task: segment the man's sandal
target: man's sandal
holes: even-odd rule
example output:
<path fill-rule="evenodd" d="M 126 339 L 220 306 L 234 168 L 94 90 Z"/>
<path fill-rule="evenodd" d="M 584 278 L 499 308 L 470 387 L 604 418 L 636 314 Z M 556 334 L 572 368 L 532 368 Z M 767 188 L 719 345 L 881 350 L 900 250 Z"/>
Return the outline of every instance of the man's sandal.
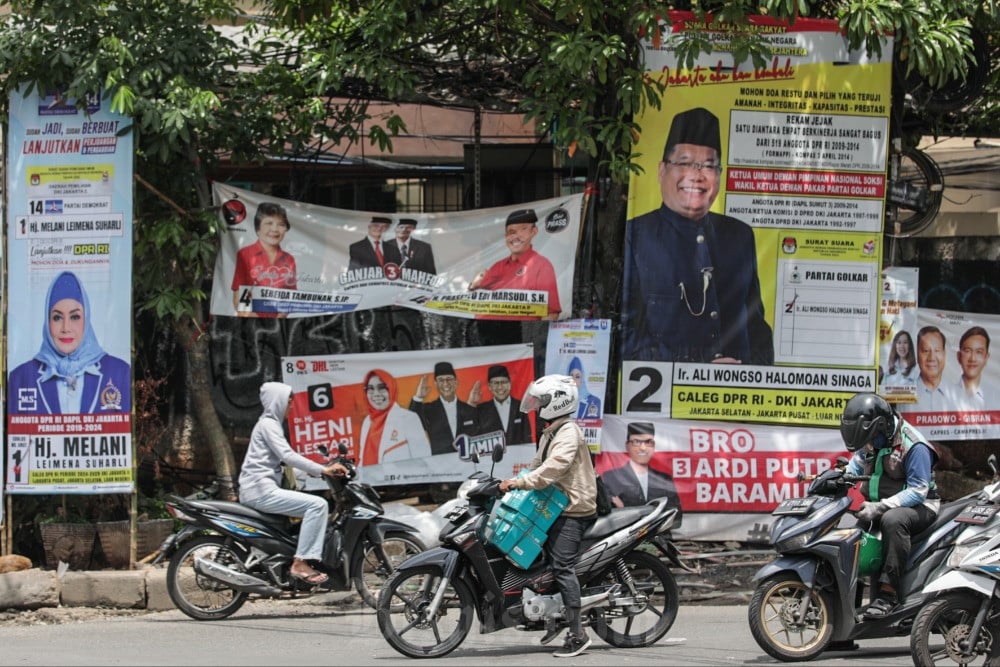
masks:
<path fill-rule="evenodd" d="M 878 597 L 869 604 L 864 613 L 864 617 L 870 619 L 875 619 L 884 617 L 888 615 L 896 605 L 892 600 L 882 597 Z"/>

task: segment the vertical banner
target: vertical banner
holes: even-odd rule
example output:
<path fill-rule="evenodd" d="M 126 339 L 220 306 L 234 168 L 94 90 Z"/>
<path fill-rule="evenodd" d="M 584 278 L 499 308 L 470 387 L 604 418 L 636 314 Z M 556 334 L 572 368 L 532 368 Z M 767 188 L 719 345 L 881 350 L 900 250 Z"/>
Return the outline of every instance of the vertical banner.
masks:
<path fill-rule="evenodd" d="M 534 379 L 532 344 L 471 348 L 282 358 L 283 380 L 294 388 L 289 423 L 291 445 L 305 456 L 315 456 L 321 444 L 333 452 L 342 444 L 357 463 L 361 481 L 374 485 L 417 484 L 463 481 L 477 468 L 490 470 L 492 448 L 500 442 L 506 446 L 505 458 L 493 471 L 499 477 L 511 476 L 531 461 L 535 453 L 533 417 L 518 410 L 525 390 Z M 307 488 L 323 488 L 321 480 L 307 479 Z M 481 464 L 474 463 L 473 451 L 480 456 Z"/>
<path fill-rule="evenodd" d="M 94 94 L 80 107 L 56 90 L 12 93 L 7 151 L 8 199 L 7 223 L 8 313 L 16 313 L 7 332 L 7 449 L 6 490 L 10 493 L 81 493 L 126 492 L 133 490 L 131 426 L 131 310 L 133 138 L 130 119 L 108 110 L 109 99 Z"/>
<path fill-rule="evenodd" d="M 559 374 L 572 376 L 579 390 L 579 405 L 575 417 L 578 424 L 583 430 L 586 440 L 593 451 L 599 451 L 604 410 L 603 402 L 606 391 L 611 335 L 611 319 L 577 319 L 551 323 L 549 327 L 547 342 L 545 374 Z"/>
<path fill-rule="evenodd" d="M 881 61 L 847 49 L 836 20 L 798 19 L 793 25 L 756 15 L 746 25 L 726 26 L 712 19 L 697 21 L 691 13 L 672 12 L 662 44 L 645 46 L 646 68 L 666 86 L 661 109 L 646 108 L 637 120 L 643 130 L 635 149 L 643 173 L 632 175 L 626 230 L 622 319 L 622 413 L 653 414 L 679 418 L 833 426 L 845 401 L 857 391 L 875 391 L 883 214 L 887 178 L 892 45 L 887 37 Z M 763 67 L 733 60 L 730 41 L 734 31 L 757 33 L 772 48 L 773 58 Z M 712 50 L 688 66 L 676 60 L 673 41 L 692 31 L 712 43 Z"/>
<path fill-rule="evenodd" d="M 907 267 L 887 267 L 882 273 L 882 294 L 881 317 L 879 329 L 879 392 L 889 401 L 895 403 L 916 403 L 916 380 L 919 374 L 916 356 L 917 311 L 919 280 L 919 269 Z"/>

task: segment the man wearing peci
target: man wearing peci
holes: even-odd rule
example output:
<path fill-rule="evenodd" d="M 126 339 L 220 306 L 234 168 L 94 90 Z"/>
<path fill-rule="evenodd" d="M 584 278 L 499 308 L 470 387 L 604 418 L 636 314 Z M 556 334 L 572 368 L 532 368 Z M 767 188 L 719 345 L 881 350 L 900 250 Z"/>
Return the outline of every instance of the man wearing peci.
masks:
<path fill-rule="evenodd" d="M 374 215 L 368 225 L 368 232 L 365 238 L 349 245 L 349 270 L 353 270 L 368 267 L 377 267 L 384 268 L 386 264 L 394 264 L 398 266 L 401 262 L 399 249 L 395 242 L 390 242 L 382 239 L 391 224 L 391 219 Z"/>
<path fill-rule="evenodd" d="M 436 274 L 436 269 L 433 251 L 431 244 L 413 237 L 412 234 L 417 225 L 417 220 L 403 218 L 397 222 L 395 232 L 395 242 L 401 258 L 400 269 L 409 269 L 430 274 Z"/>
<path fill-rule="evenodd" d="M 531 427 L 529 415 L 520 411 L 521 398 L 511 397 L 511 380 L 507 368 L 501 365 L 493 365 L 488 368 L 488 386 L 493 398 L 477 405 L 479 433 L 483 434 L 495 431 L 503 431 L 508 445 L 532 443 Z"/>
<path fill-rule="evenodd" d="M 430 440 L 433 455 L 455 453 L 454 440 L 460 434 L 474 435 L 479 433 L 476 407 L 457 398 L 457 379 L 454 368 L 450 362 L 438 362 L 434 367 L 434 380 L 439 396 L 432 401 L 425 401 L 430 391 L 426 381 L 426 374 L 421 376 L 416 392 L 410 403 L 409 409 L 419 415 L 424 428 Z M 479 397 L 479 381 L 472 388 L 472 396 Z M 478 398 L 474 398 L 474 402 L 478 402 Z"/>
<path fill-rule="evenodd" d="M 721 142 L 718 118 L 704 108 L 696 108 L 678 114 L 672 121 L 657 172 L 663 204 L 657 209 L 630 220 L 626 229 L 622 320 L 624 360 L 770 364 L 774 362 L 773 336 L 761 300 L 754 232 L 745 222 L 709 211 L 721 189 Z"/>

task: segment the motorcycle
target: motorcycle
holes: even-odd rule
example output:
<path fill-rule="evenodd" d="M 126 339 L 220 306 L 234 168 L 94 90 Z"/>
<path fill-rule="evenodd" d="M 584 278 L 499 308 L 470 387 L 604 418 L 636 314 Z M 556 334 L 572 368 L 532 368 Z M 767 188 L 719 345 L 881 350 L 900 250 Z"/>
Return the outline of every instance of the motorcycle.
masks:
<path fill-rule="evenodd" d="M 165 540 L 152 564 L 169 559 L 166 581 L 169 595 L 180 611 L 197 620 L 218 620 L 232 615 L 250 599 L 296 597 L 355 588 L 367 605 L 374 607 L 381 586 L 397 565 L 425 548 L 415 528 L 385 517 L 378 492 L 369 485 L 354 481 L 357 473 L 354 462 L 346 458 L 347 448 L 340 444 L 338 456 L 331 458 L 322 446 L 319 453 L 331 462 L 341 463 L 349 470 L 345 477 L 323 476 L 329 487 L 330 519 L 325 537 L 323 560 L 314 566 L 328 575 L 328 580 L 315 586 L 290 576 L 300 522 L 283 515 L 264 513 L 234 502 L 172 497 L 165 503 L 172 517 L 188 524 Z"/>
<path fill-rule="evenodd" d="M 492 467 L 489 474 L 477 470 L 463 485 L 465 500 L 452 508 L 440 537 L 441 546 L 413 556 L 401 564 L 385 584 L 376 609 L 379 632 L 397 652 L 412 658 L 442 657 L 460 646 L 471 629 L 474 614 L 480 621 L 480 632 L 487 633 L 513 627 L 523 631 L 545 631 L 553 636 L 565 622 L 562 599 L 544 554 L 525 569 L 513 564 L 499 548 L 486 542 L 484 534 L 493 505 L 504 494 L 499 490 L 500 480 L 492 477 Z M 617 509 L 607 516 L 598 517 L 585 534 L 576 571 L 582 585 L 582 618 L 601 639 L 618 648 L 648 647 L 663 637 L 675 621 L 679 604 L 677 583 L 657 552 L 673 565 L 689 570 L 666 535 L 678 511 L 667 507 L 667 499 L 660 498 L 644 506 Z M 493 465 L 502 459 L 503 448 L 498 445 L 492 450 Z"/>
<path fill-rule="evenodd" d="M 994 473 L 993 480 L 956 519 L 967 526 L 959 536 L 948 564 L 954 568 L 929 583 L 922 589 L 927 601 L 916 617 L 911 634 L 911 653 L 916 666 L 947 664 L 969 665 L 978 660 L 989 667 L 1000 667 L 1000 530 L 1000 482 L 998 477 L 996 456 L 991 454 L 988 461 Z"/>
<path fill-rule="evenodd" d="M 824 651 L 844 645 L 855 647 L 854 640 L 909 635 L 914 619 L 926 599 L 921 592 L 925 584 L 948 570 L 948 557 L 959 533 L 966 526 L 955 519 L 975 494 L 942 505 L 933 525 L 914 537 L 898 594 L 902 602 L 882 618 L 865 619 L 863 609 L 882 564 L 881 538 L 858 527 L 837 528 L 854 501 L 848 491 L 869 476 L 846 474 L 847 458 L 839 457 L 835 466 L 816 476 L 800 476 L 800 481 L 811 480 L 805 497 L 784 499 L 771 514 L 776 517 L 770 533 L 770 544 L 779 555 L 754 575 L 756 586 L 747 610 L 751 634 L 762 649 L 776 659 L 787 662 L 811 660 Z"/>

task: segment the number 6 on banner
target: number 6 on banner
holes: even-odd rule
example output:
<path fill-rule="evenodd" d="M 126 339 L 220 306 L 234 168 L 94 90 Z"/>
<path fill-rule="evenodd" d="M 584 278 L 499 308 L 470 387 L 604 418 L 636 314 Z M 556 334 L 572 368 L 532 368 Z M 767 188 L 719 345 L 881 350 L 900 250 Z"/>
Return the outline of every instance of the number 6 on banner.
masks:
<path fill-rule="evenodd" d="M 669 418 L 671 411 L 671 400 L 672 362 L 645 362 L 627 361 L 623 363 L 622 376 L 622 415 L 628 415 L 659 416 Z"/>
<path fill-rule="evenodd" d="M 322 384 L 310 385 L 307 389 L 309 408 L 310 412 L 316 412 L 330 409 L 333 407 L 332 386 L 327 382 Z"/>

